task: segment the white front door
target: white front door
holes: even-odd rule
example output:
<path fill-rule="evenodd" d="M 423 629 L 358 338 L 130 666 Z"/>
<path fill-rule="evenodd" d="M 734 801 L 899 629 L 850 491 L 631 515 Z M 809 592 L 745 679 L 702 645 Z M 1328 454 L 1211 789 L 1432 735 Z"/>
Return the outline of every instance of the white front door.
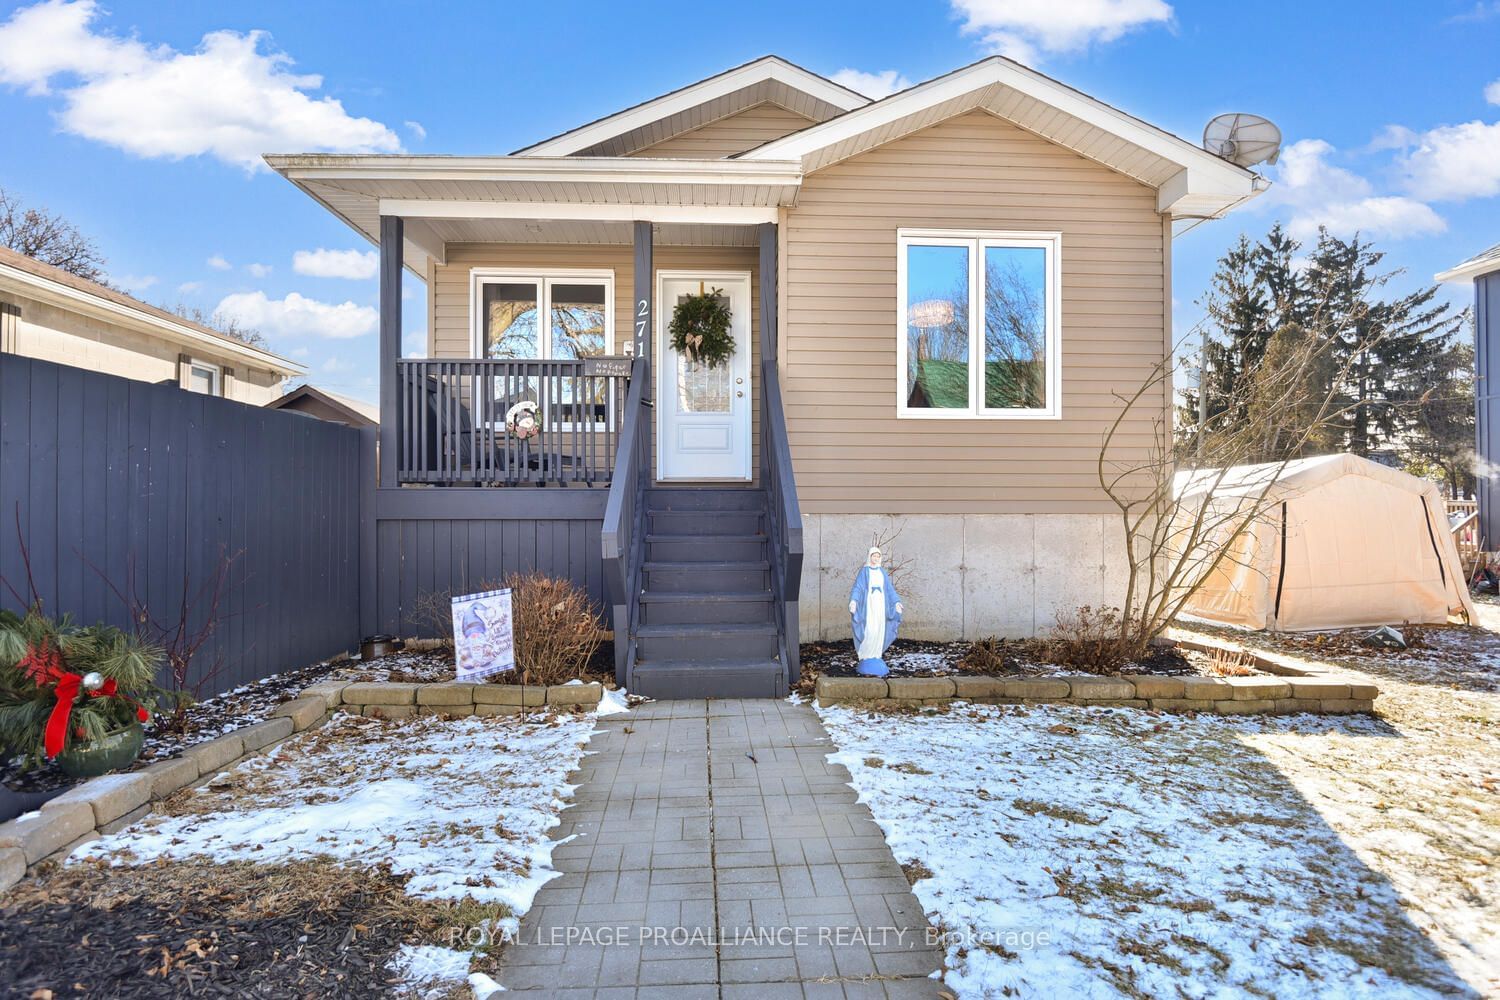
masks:
<path fill-rule="evenodd" d="M 658 385 L 656 409 L 658 416 L 658 478 L 664 480 L 751 480 L 751 397 L 750 280 L 748 272 L 663 271 L 658 273 Z M 714 369 L 674 351 L 668 329 L 674 308 L 684 296 L 715 290 L 728 299 L 735 352 L 728 365 Z"/>

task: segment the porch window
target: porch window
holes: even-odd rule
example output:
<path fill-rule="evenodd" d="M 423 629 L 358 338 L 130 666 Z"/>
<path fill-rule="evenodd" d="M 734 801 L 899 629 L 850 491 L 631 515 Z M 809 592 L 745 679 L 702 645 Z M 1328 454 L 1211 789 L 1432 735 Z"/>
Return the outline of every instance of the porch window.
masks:
<path fill-rule="evenodd" d="M 611 353 L 613 343 L 613 273 L 585 273 L 507 272 L 477 270 L 473 272 L 474 356 L 490 359 L 568 360 Z"/>
<path fill-rule="evenodd" d="M 899 230 L 898 235 L 898 416 L 918 418 L 1053 418 L 1060 416 L 1060 381 L 1058 295 L 1060 234 Z"/>
<path fill-rule="evenodd" d="M 613 271 L 478 270 L 472 271 L 473 356 L 491 360 L 568 361 L 609 354 L 613 347 Z M 491 385 L 494 412 L 502 414 L 517 402 L 527 400 L 544 405 L 543 421 L 565 432 L 585 423 L 606 423 L 615 408 L 610 380 L 580 379 L 558 375 L 545 386 L 536 374 L 496 374 Z"/>

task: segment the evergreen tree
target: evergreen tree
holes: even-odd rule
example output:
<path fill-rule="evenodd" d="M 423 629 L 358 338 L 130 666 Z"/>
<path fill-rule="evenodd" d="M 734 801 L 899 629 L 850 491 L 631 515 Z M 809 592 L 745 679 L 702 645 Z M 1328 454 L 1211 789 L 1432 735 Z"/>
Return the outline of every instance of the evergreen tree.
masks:
<path fill-rule="evenodd" d="M 1458 341 L 1463 317 L 1436 300 L 1436 286 L 1387 300 L 1380 294 L 1396 272 L 1381 272 L 1384 254 L 1357 235 L 1346 240 L 1320 229 L 1314 252 L 1301 259 L 1302 246 L 1277 224 L 1258 244 L 1243 236 L 1223 256 L 1201 303 L 1207 315 L 1202 377 L 1209 431 L 1243 429 L 1273 413 L 1298 412 L 1276 403 L 1274 392 L 1295 392 L 1320 406 L 1325 398 L 1338 417 L 1329 430 L 1302 444 L 1298 451 L 1310 455 L 1344 450 L 1364 456 L 1380 450 L 1395 450 L 1405 461 L 1439 469 L 1451 489 L 1465 490 L 1473 479 L 1466 468 L 1472 448 L 1472 352 Z M 1276 461 L 1300 435 L 1287 426 L 1255 426 L 1255 461 Z M 1185 390 L 1177 421 L 1182 439 L 1191 436 L 1199 426 L 1199 385 Z M 1326 352 L 1314 365 L 1295 365 L 1303 384 L 1288 386 L 1284 375 L 1293 357 L 1313 349 Z"/>
<path fill-rule="evenodd" d="M 1199 424 L 1200 408 L 1198 394 L 1201 389 L 1206 395 L 1207 426 L 1211 427 L 1223 420 L 1244 420 L 1246 415 L 1242 405 L 1235 404 L 1230 412 L 1234 386 L 1243 375 L 1259 361 L 1270 333 L 1266 296 L 1257 269 L 1257 248 L 1242 234 L 1239 240 L 1220 260 L 1218 268 L 1211 279 L 1209 292 L 1197 303 L 1207 312 L 1208 334 L 1203 345 L 1199 369 L 1204 385 L 1185 392 L 1180 424 L 1188 429 Z"/>
<path fill-rule="evenodd" d="M 1475 380 L 1473 315 L 1465 312 L 1465 328 L 1448 349 L 1434 355 L 1428 375 L 1431 384 L 1417 404 L 1402 456 L 1408 472 L 1434 479 L 1441 479 L 1449 496 L 1455 499 L 1472 495 L 1475 487 Z"/>

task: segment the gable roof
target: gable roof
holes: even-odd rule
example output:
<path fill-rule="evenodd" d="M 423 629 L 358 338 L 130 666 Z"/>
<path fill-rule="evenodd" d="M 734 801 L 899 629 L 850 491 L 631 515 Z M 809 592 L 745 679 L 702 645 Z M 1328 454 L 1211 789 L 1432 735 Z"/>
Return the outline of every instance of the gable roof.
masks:
<path fill-rule="evenodd" d="M 512 156 L 622 156 L 768 101 L 819 123 L 870 102 L 868 98 L 776 56 L 768 55 L 515 151 Z"/>
<path fill-rule="evenodd" d="M 1491 272 L 1500 271 L 1500 243 L 1448 269 L 1435 275 L 1434 280 L 1440 282 L 1455 282 L 1475 279 Z"/>
<path fill-rule="evenodd" d="M 301 374 L 305 369 L 300 364 L 261 348 L 249 344 L 113 289 L 4 247 L 0 247 L 0 291 L 12 286 L 21 294 L 42 298 L 56 307 L 87 311 L 99 317 L 190 347 L 194 346 L 213 351 L 215 357 L 233 357 L 270 371 L 290 375 Z"/>
<path fill-rule="evenodd" d="M 284 409 L 303 399 L 309 399 L 322 403 L 341 416 L 352 426 L 375 426 L 379 424 L 379 411 L 376 406 L 324 390 L 309 383 L 304 384 L 264 404 L 265 408 Z"/>
<path fill-rule="evenodd" d="M 1183 219 L 1218 216 L 1270 186 L 1268 181 L 1189 142 L 1005 57 L 993 56 L 737 155 L 742 160 L 796 160 L 808 174 L 970 110 L 984 110 L 1159 190 L 1159 210 Z"/>

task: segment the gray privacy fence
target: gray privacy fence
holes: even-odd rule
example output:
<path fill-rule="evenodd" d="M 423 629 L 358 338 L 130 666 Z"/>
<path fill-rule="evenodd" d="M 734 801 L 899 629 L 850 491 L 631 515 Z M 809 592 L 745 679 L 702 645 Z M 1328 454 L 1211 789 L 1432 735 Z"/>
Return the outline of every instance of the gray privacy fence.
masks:
<path fill-rule="evenodd" d="M 23 595 L 28 588 L 21 541 L 30 559 L 31 576 L 47 612 L 130 627 L 129 611 L 116 592 L 133 593 L 161 620 L 176 621 L 187 592 L 195 630 L 207 615 L 208 596 L 223 560 L 230 560 L 220 591 L 218 624 L 194 665 L 203 697 L 352 648 L 360 636 L 360 487 L 373 479 L 374 434 L 300 415 L 0 353 L 0 576 Z M 11 589 L 0 585 L 0 607 L 17 608 Z M 218 661 L 218 673 L 204 680 L 204 673 Z"/>

